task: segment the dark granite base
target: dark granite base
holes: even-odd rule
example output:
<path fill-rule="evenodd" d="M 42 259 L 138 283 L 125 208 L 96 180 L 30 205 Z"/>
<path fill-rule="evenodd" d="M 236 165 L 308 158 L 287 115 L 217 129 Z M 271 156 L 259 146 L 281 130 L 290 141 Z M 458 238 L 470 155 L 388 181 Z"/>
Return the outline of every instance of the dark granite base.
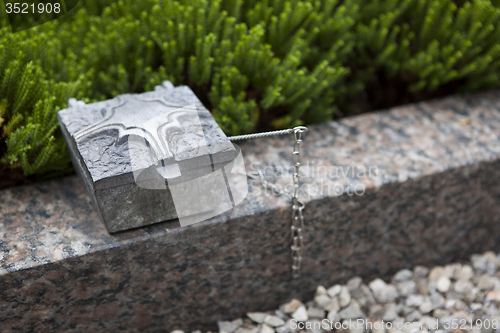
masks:
<path fill-rule="evenodd" d="M 321 166 L 330 163 L 376 165 L 379 171 L 377 179 L 354 180 L 366 184 L 366 193 L 362 196 L 310 194 L 305 213 L 306 223 L 304 263 L 302 278 L 294 281 L 290 278 L 289 223 L 291 212 L 286 198 L 266 197 L 252 187 L 252 193 L 243 204 L 227 214 L 196 225 L 180 228 L 170 222 L 109 236 L 95 213 L 80 181 L 74 177 L 0 191 L 0 249 L 4 250 L 0 274 L 0 331 L 66 332 L 109 331 L 168 332 L 175 328 L 216 330 L 216 320 L 240 317 L 247 311 L 272 309 L 293 297 L 309 299 L 315 290 L 307 289 L 319 284 L 328 286 L 356 275 L 366 278 L 385 277 L 402 268 L 420 264 L 429 266 L 446 262 L 466 260 L 470 254 L 500 249 L 500 161 L 499 157 L 500 99 L 498 91 L 403 107 L 387 112 L 346 119 L 337 124 L 328 124 L 311 127 L 305 157 Z M 242 147 L 248 167 L 255 160 L 287 166 L 290 140 L 270 138 L 246 143 Z M 306 184 L 343 181 L 314 175 L 303 179 Z M 455 121 L 465 117 L 471 119 L 471 126 L 459 125 L 454 133 Z"/>

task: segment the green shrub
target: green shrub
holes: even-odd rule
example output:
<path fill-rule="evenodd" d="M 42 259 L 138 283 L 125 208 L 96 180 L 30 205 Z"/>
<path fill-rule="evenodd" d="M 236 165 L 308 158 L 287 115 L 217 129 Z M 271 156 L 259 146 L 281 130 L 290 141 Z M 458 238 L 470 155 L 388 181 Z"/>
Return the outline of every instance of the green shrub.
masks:
<path fill-rule="evenodd" d="M 10 33 L 3 16 L 0 20 L 5 27 L 0 32 L 0 118 L 6 151 L 0 162 L 15 168 L 22 167 L 26 175 L 68 170 L 69 163 L 55 117 L 57 110 L 66 107 L 68 97 L 76 97 L 90 102 L 109 98 L 122 93 L 148 91 L 167 78 L 177 85 L 186 84 L 191 87 L 229 135 L 247 133 L 259 129 L 281 128 L 331 119 L 338 106 L 355 109 L 356 102 L 368 87 L 375 87 L 373 94 L 383 96 L 388 85 L 413 96 L 425 95 L 447 86 L 457 87 L 459 92 L 500 86 L 500 37 L 498 1 L 482 0 L 461 1 L 441 0 L 357 0 L 345 1 L 327 0 L 305 1 L 270 0 L 259 1 L 227 0 L 168 0 L 100 2 L 88 0 L 61 18 L 15 34 Z"/>
<path fill-rule="evenodd" d="M 14 167 L 22 167 L 26 174 L 53 172 L 64 170 L 68 167 L 68 158 L 65 145 L 57 130 L 57 121 L 55 117 L 55 112 L 65 101 L 69 97 L 73 95 L 79 83 L 57 83 L 46 79 L 39 66 L 30 61 L 25 66 L 19 65 L 23 60 L 12 60 L 7 65 L 0 89 L 0 93 L 3 97 L 0 106 L 0 115 L 10 120 L 3 126 L 3 135 L 7 136 L 6 144 L 7 151 L 2 158 L 2 163 L 7 163 Z"/>

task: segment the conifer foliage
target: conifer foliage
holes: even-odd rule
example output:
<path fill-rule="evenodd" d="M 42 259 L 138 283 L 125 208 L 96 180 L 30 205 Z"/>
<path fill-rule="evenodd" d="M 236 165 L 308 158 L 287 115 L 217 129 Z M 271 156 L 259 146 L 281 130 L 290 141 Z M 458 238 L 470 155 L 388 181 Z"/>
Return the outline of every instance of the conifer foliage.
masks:
<path fill-rule="evenodd" d="M 247 133 L 262 127 L 284 128 L 306 123 L 328 121 L 339 104 L 346 105 L 364 91 L 368 83 L 379 77 L 396 82 L 410 94 L 432 92 L 448 84 L 457 83 L 462 92 L 500 86 L 500 8 L 497 0 L 353 0 L 349 1 L 331 0 L 296 1 L 292 0 L 131 0 L 109 1 L 87 0 L 80 3 L 76 9 L 58 19 L 25 31 L 11 33 L 4 13 L 0 18 L 0 135 L 2 140 L 0 162 L 14 169 L 21 167 L 25 175 L 63 173 L 71 169 L 63 138 L 58 128 L 55 112 L 67 106 L 68 97 L 75 97 L 90 102 L 110 98 L 118 94 L 147 91 L 168 78 L 176 85 L 188 84 L 210 110 L 225 132 L 230 135 Z"/>

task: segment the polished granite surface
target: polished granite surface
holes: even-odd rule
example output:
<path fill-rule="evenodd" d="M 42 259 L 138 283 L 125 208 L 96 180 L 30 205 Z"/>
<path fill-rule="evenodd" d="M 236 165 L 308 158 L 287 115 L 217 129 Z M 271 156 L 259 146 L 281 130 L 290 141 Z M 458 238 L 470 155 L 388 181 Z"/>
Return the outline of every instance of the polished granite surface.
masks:
<path fill-rule="evenodd" d="M 298 286 L 322 284 L 328 285 L 345 280 L 354 275 L 366 277 L 386 276 L 401 268 L 417 264 L 432 265 L 442 260 L 462 260 L 470 254 L 500 248 L 500 205 L 500 90 L 471 95 L 457 96 L 400 107 L 310 127 L 304 142 L 301 195 L 307 206 L 305 210 L 306 225 L 303 275 L 299 281 L 290 279 L 289 224 L 291 213 L 288 196 L 267 195 L 257 181 L 250 181 L 250 194 L 244 202 L 228 213 L 192 226 L 181 228 L 175 222 L 161 223 L 148 227 L 110 235 L 98 217 L 78 178 L 72 177 L 0 191 L 0 327 L 14 329 L 28 328 L 32 331 L 87 331 L 93 329 L 153 331 L 206 327 L 213 328 L 217 320 L 237 317 L 253 309 L 270 309 L 294 296 L 309 296 L 313 291 Z M 284 187 L 291 182 L 291 164 L 292 138 L 288 136 L 257 139 L 241 143 L 247 170 L 261 168 L 272 182 Z"/>

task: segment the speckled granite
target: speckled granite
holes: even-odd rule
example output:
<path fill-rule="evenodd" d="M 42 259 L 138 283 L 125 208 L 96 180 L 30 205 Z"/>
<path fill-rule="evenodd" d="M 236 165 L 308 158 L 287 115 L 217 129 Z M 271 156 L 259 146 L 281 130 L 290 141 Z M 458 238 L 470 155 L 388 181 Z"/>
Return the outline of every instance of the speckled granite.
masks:
<path fill-rule="evenodd" d="M 327 285 L 344 281 L 355 274 L 368 278 L 388 275 L 401 268 L 418 264 L 429 265 L 465 259 L 471 254 L 500 248 L 500 91 L 491 91 L 401 107 L 312 127 L 305 140 L 304 197 L 307 204 L 303 277 L 299 280 L 290 279 L 289 231 L 287 226 L 292 214 L 286 197 L 265 196 L 260 187 L 252 183 L 247 200 L 228 213 L 196 225 L 180 228 L 173 221 L 110 236 L 95 212 L 81 182 L 73 177 L 0 191 L 0 247 L 2 254 L 0 273 L 0 326 L 2 332 L 15 331 L 52 332 L 117 331 L 166 332 L 178 327 L 187 330 L 196 328 L 215 329 L 216 320 L 240 317 L 246 311 L 272 309 L 294 296 L 305 300 L 315 292 L 304 286 Z M 291 138 L 274 137 L 241 143 L 248 169 L 258 160 L 266 170 L 290 169 Z M 342 195 L 324 190 L 349 183 L 348 190 L 365 185 L 364 195 Z M 374 167 L 372 176 L 339 172 L 338 166 L 354 166 L 357 171 Z M 275 182 L 282 185 L 290 183 L 291 174 L 286 175 Z"/>

